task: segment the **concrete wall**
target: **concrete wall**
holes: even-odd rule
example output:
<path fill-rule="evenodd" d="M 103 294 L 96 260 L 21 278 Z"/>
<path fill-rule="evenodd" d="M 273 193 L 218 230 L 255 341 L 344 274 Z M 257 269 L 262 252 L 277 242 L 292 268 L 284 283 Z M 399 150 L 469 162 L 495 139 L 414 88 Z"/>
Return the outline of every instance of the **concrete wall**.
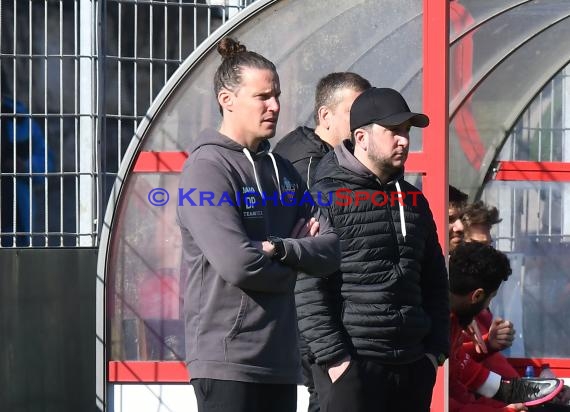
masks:
<path fill-rule="evenodd" d="M 95 411 L 95 303 L 96 249 L 0 249 L 0 410 L 12 412 Z"/>

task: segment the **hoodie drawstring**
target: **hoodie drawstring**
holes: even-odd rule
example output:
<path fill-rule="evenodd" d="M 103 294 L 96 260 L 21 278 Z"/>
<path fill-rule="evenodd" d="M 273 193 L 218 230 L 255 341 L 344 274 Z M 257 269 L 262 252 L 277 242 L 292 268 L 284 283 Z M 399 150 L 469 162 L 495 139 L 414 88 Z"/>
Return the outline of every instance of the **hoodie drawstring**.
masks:
<path fill-rule="evenodd" d="M 307 189 L 310 189 L 310 172 L 312 161 L 313 156 L 311 156 L 309 160 L 309 162 L 307 170 L 307 181 L 306 179 L 307 185 Z"/>
<path fill-rule="evenodd" d="M 260 182 L 256 171 L 255 164 L 251 155 L 248 149 L 247 148 L 243 148 L 243 152 L 251 164 L 254 172 L 254 176 L 257 188 L 261 197 L 264 198 L 264 197 Z"/>
<path fill-rule="evenodd" d="M 401 230 L 404 240 L 405 241 L 407 233 L 405 223 L 405 219 L 403 203 L 403 193 L 402 193 L 400 185 L 398 181 L 396 181 L 395 184 L 397 191 L 398 195 L 398 199 L 400 220 Z"/>
<path fill-rule="evenodd" d="M 279 193 L 279 199 L 282 199 L 282 196 L 280 182 L 280 178 L 278 169 L 276 161 L 274 157 L 273 153 L 269 152 L 268 155 L 271 158 L 275 173 L 277 181 L 277 185 Z"/>
<path fill-rule="evenodd" d="M 243 148 L 243 152 L 244 154 L 251 164 L 254 172 L 254 176 L 257 188 L 262 199 L 265 199 L 265 195 L 262 190 L 261 184 L 256 170 L 255 164 L 250 152 L 247 148 Z M 277 181 L 277 185 L 279 193 L 280 199 L 282 195 L 281 190 L 279 173 L 275 158 L 272 153 L 268 153 L 268 156 L 271 158 L 275 173 Z"/>

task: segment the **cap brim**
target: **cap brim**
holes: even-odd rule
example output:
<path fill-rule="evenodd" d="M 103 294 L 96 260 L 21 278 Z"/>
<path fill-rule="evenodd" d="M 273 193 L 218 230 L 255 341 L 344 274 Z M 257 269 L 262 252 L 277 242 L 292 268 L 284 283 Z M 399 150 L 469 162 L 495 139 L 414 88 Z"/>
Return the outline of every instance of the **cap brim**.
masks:
<path fill-rule="evenodd" d="M 407 121 L 410 121 L 411 125 L 415 127 L 424 128 L 429 125 L 429 118 L 425 115 L 420 113 L 406 112 L 401 112 L 403 113 L 398 113 L 385 118 L 374 122 L 382 126 L 396 126 L 401 124 Z"/>

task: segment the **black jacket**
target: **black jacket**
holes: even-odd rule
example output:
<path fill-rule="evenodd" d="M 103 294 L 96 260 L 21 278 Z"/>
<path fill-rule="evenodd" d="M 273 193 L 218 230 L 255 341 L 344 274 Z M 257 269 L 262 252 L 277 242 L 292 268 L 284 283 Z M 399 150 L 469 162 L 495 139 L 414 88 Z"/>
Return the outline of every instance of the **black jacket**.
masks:
<path fill-rule="evenodd" d="M 350 144 L 346 141 L 321 160 L 312 189 L 313 197 L 323 204 L 333 201 L 328 207 L 332 222 L 339 236 L 342 254 L 340 272 L 325 278 L 301 276 L 296 283 L 296 295 L 299 329 L 319 364 L 337 361 L 348 354 L 375 358 L 384 363 L 403 364 L 415 361 L 426 353 L 449 354 L 449 312 L 448 281 L 444 258 L 437 237 L 435 224 L 427 201 L 418 189 L 398 176 L 386 184 L 382 183 L 352 155 Z M 338 189 L 359 191 L 362 198 L 366 193 L 376 200 L 348 204 L 348 198 L 354 199 L 354 192 L 337 192 Z M 401 208 L 395 192 L 406 192 Z M 388 196 L 386 204 L 379 206 L 383 200 L 382 192 Z M 336 192 L 329 199 L 322 194 Z M 403 222 L 400 217 L 402 209 L 405 217 Z M 407 233 L 404 239 L 402 227 Z"/>
<path fill-rule="evenodd" d="M 311 127 L 300 126 L 289 133 L 279 141 L 273 150 L 273 152 L 290 161 L 308 187 L 311 185 L 314 179 L 314 173 L 319 162 L 328 152 L 332 150 L 332 146 L 320 138 Z M 308 346 L 304 340 L 300 339 L 299 344 L 299 348 L 302 355 L 308 357 L 312 361 L 314 357 L 310 352 Z"/>
<path fill-rule="evenodd" d="M 332 150 L 332 147 L 318 136 L 313 129 L 304 126 L 300 126 L 288 134 L 279 141 L 273 150 L 276 153 L 290 161 L 306 183 L 309 188 L 312 183 L 315 169 L 319 162 L 325 154 Z"/>

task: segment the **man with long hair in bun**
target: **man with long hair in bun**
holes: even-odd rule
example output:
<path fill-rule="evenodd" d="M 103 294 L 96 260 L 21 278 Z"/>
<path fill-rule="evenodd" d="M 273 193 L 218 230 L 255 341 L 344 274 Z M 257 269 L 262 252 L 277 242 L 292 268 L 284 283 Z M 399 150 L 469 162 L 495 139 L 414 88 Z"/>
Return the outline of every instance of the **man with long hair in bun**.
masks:
<path fill-rule="evenodd" d="M 314 276 L 324 276 L 338 269 L 340 258 L 338 238 L 324 214 L 318 212 L 312 217 L 315 206 L 299 175 L 289 162 L 269 152 L 269 138 L 274 136 L 279 114 L 280 83 L 275 64 L 230 38 L 223 38 L 217 46 L 223 59 L 215 74 L 214 89 L 222 118 L 219 130 L 205 129 L 189 148 L 190 155 L 183 168 L 179 185 L 184 195 L 179 199 L 178 220 L 182 235 L 183 249 L 182 272 L 188 369 L 200 412 L 214 411 L 251 412 L 277 411 L 292 412 L 296 410 L 296 390 L 301 380 L 294 289 L 298 271 Z"/>

